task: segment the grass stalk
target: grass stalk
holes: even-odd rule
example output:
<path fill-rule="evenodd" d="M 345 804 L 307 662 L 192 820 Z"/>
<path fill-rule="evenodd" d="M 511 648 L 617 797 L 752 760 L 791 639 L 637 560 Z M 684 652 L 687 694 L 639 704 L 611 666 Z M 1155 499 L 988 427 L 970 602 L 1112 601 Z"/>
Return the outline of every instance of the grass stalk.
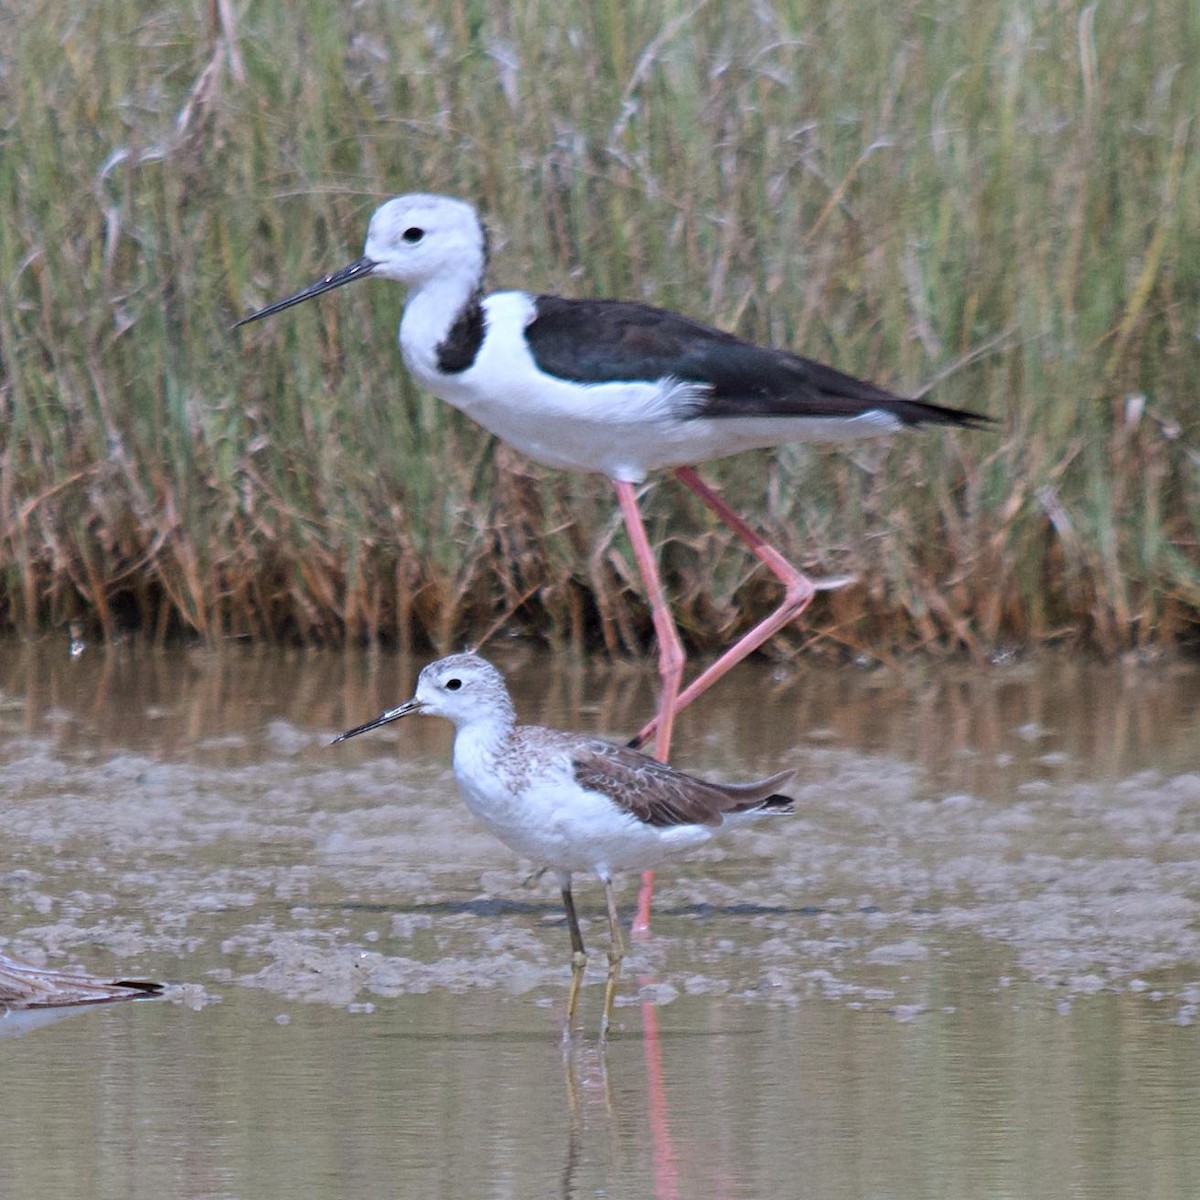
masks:
<path fill-rule="evenodd" d="M 971 651 L 1070 637 L 1109 654 L 1194 638 L 1200 601 L 1200 336 L 1200 10 L 1188 3 L 1055 6 L 1027 0 L 831 9 L 796 0 L 771 5 L 623 4 L 300 4 L 15 0 L 0 54 L 0 626 L 28 634 L 80 620 L 96 631 L 453 647 L 498 630 L 626 655 L 645 645 L 650 624 L 606 480 L 562 475 L 527 464 L 406 379 L 395 349 L 398 290 L 364 284 L 232 337 L 233 317 L 356 256 L 371 208 L 403 190 L 449 191 L 478 201 L 492 222 L 495 284 L 648 299 L 894 386 L 998 417 L 997 434 L 911 434 L 889 447 L 797 448 L 714 463 L 705 472 L 809 570 L 859 576 L 858 586 L 821 597 L 796 645 L 888 653 L 909 646 Z M 754 622 L 777 597 L 742 552 L 666 480 L 650 489 L 648 513 L 688 641 L 709 650 Z"/>

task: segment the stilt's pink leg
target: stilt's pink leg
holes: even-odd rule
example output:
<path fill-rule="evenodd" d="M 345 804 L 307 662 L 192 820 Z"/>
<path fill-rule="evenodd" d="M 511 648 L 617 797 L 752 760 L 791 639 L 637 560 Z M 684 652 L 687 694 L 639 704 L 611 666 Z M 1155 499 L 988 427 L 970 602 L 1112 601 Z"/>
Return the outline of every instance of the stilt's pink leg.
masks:
<path fill-rule="evenodd" d="M 814 584 L 756 532 L 712 489 L 691 468 L 677 468 L 677 477 L 699 497 L 750 549 L 785 585 L 785 595 L 780 607 L 752 629 L 697 677 L 690 685 L 676 696 L 670 720 L 703 692 L 804 610 L 815 593 Z M 660 704 L 659 714 L 640 731 L 630 744 L 639 747 L 661 728 L 663 710 Z"/>
<path fill-rule="evenodd" d="M 659 671 L 662 684 L 657 715 L 649 728 L 655 735 L 654 757 L 663 762 L 668 760 L 674 721 L 685 662 L 685 653 L 664 595 L 655 559 L 638 507 L 635 486 L 627 482 L 614 480 L 619 502 L 638 566 L 646 588 L 659 649 Z M 644 935 L 648 929 L 653 887 L 653 872 L 648 870 L 643 875 L 632 932 L 636 936 Z M 639 745 L 649 738 L 648 732 L 644 738 L 639 735 Z"/>

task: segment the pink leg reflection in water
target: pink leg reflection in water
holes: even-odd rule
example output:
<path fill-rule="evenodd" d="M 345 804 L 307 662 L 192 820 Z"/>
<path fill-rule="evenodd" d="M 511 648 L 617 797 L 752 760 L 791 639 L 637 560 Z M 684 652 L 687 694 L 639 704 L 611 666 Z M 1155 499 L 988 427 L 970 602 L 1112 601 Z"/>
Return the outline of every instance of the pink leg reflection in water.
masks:
<path fill-rule="evenodd" d="M 679 1193 L 677 1164 L 671 1136 L 669 1114 L 663 1075 L 661 1046 L 656 1005 L 651 1001 L 643 999 L 641 1003 L 643 1030 L 643 1045 L 647 1084 L 647 1119 L 651 1135 L 654 1170 L 655 1197 L 659 1200 L 677 1200 Z M 652 982 L 651 977 L 639 977 L 639 985 L 643 987 Z"/>
<path fill-rule="evenodd" d="M 623 1114 L 617 1110 L 608 1072 L 609 1044 L 564 1038 L 562 1048 L 570 1117 L 567 1152 L 562 1179 L 562 1194 L 567 1197 L 576 1193 L 575 1176 L 583 1156 L 583 1141 L 587 1103 L 598 1091 L 602 1093 L 606 1122 L 615 1146 L 618 1125 Z M 643 1051 L 647 1080 L 645 1124 L 650 1133 L 653 1168 L 653 1196 L 658 1200 L 679 1200 L 680 1192 L 677 1161 L 672 1139 L 662 1060 L 661 1041 L 655 1004 L 644 999 L 640 1004 L 643 1027 Z M 642 986 L 656 982 L 649 977 L 640 977 L 638 983 Z"/>

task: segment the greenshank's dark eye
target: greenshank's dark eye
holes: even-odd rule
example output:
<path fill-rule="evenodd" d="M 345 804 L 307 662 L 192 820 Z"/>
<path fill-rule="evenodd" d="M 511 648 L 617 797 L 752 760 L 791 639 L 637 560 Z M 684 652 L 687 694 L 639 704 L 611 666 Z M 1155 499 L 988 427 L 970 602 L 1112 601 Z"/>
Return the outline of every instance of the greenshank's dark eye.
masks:
<path fill-rule="evenodd" d="M 402 239 L 406 242 L 412 244 L 420 242 L 424 236 L 424 230 L 417 227 L 410 227 L 403 232 Z"/>
<path fill-rule="evenodd" d="M 457 678 L 451 678 L 444 683 L 444 688 L 449 691 L 456 691 L 462 688 L 462 681 Z"/>

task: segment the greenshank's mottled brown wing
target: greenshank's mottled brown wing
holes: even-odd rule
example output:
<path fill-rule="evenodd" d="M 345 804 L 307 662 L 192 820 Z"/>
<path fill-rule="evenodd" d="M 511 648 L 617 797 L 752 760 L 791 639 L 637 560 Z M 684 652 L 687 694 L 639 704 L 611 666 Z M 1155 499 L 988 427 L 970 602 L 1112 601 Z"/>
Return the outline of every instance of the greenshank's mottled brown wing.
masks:
<path fill-rule="evenodd" d="M 695 778 L 638 752 L 600 739 L 574 738 L 569 750 L 576 782 L 587 789 L 605 794 L 617 805 L 641 821 L 656 827 L 691 824 L 718 827 L 727 815 L 757 811 L 784 813 L 794 811 L 792 798 L 779 794 L 778 789 L 790 781 L 795 771 L 787 770 L 760 781 L 740 784 L 721 784 Z"/>
<path fill-rule="evenodd" d="M 105 980 L 84 974 L 37 967 L 0 955 L 0 1008 L 21 1009 L 75 1006 L 149 997 L 161 994 L 164 985 L 156 982 L 143 980 Z"/>

